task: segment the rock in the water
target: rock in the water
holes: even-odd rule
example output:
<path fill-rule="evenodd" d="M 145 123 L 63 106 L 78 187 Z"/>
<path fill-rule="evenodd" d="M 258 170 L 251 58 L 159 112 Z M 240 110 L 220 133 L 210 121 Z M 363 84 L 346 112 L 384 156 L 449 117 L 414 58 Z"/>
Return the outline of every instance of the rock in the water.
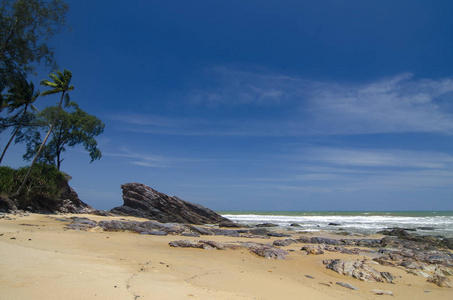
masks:
<path fill-rule="evenodd" d="M 122 185 L 124 205 L 119 207 L 113 208 L 111 212 L 122 215 L 127 215 L 146 218 L 162 222 L 172 222 L 196 224 L 216 224 L 222 222 L 232 222 L 211 210 L 200 205 L 191 203 L 175 197 L 171 197 L 155 190 L 143 184 L 137 183 L 128 183 Z"/>
<path fill-rule="evenodd" d="M 354 290 L 358 290 L 358 288 L 357 288 L 352 285 L 348 283 L 342 282 L 336 282 L 336 284 L 346 288 Z"/>

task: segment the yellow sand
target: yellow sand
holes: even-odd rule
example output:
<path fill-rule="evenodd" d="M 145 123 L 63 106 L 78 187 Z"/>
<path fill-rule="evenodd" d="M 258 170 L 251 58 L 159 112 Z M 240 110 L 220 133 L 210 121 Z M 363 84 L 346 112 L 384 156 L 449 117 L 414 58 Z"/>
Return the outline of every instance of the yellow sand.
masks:
<path fill-rule="evenodd" d="M 381 271 L 388 271 L 397 276 L 396 284 L 364 282 L 343 276 L 325 268 L 322 259 L 337 258 L 357 259 L 359 256 L 330 253 L 318 256 L 302 254 L 299 250 L 302 245 L 298 244 L 283 249 L 295 249 L 285 260 L 271 260 L 255 256 L 247 250 L 212 250 L 172 248 L 167 245 L 170 241 L 184 239 L 196 240 L 200 238 L 186 238 L 178 236 L 149 236 L 125 232 L 77 231 L 64 229 L 65 223 L 55 220 L 55 216 L 31 214 L 27 216 L 10 216 L 16 220 L 0 219 L 0 299 L 188 299 L 379 299 L 453 299 L 453 289 L 441 288 L 426 282 L 425 278 L 415 276 L 395 268 L 374 266 Z M 219 241 L 236 241 L 242 239 L 220 236 L 209 236 L 201 238 Z M 391 290 L 395 296 L 378 296 L 370 292 L 374 289 Z M 358 287 L 356 291 L 336 285 L 339 280 Z M 275 239 L 262 240 L 241 238 L 245 241 L 271 243 Z M 88 218 L 98 220 L 116 218 L 83 215 Z M 309 274 L 314 280 L 304 276 Z"/>

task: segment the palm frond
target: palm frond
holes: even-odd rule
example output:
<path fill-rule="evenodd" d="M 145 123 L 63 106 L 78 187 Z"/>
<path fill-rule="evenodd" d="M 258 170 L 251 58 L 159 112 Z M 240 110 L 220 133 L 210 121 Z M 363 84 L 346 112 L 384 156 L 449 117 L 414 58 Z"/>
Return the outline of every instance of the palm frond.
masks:
<path fill-rule="evenodd" d="M 62 89 L 58 88 L 55 89 L 46 91 L 45 91 L 41 93 L 41 96 L 45 96 L 58 93 L 62 91 Z"/>

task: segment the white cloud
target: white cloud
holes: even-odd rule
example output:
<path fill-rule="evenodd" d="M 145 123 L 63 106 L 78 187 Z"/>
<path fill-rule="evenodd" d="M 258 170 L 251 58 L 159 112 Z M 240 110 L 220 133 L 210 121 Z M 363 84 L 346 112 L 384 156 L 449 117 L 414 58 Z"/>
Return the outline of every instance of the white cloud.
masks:
<path fill-rule="evenodd" d="M 121 147 L 118 152 L 107 152 L 102 155 L 106 156 L 122 158 L 126 160 L 130 163 L 136 165 L 148 167 L 158 167 L 162 168 L 165 167 L 169 167 L 172 161 L 172 159 L 165 157 L 161 155 L 154 155 L 149 153 L 145 153 L 132 150 L 128 147 Z"/>
<path fill-rule="evenodd" d="M 309 98 L 309 106 L 311 110 L 311 120 L 315 129 L 328 134 L 356 134 L 410 132 L 434 132 L 448 134 L 453 134 L 453 117 L 452 113 L 442 109 L 437 103 L 436 98 L 453 91 L 453 83 L 452 79 L 428 80 L 414 80 L 410 74 L 404 74 L 366 84 L 347 85 L 331 84 L 326 84 L 314 90 Z"/>
<path fill-rule="evenodd" d="M 440 169 L 453 167 L 453 156 L 448 154 L 428 151 L 413 151 L 394 149 L 351 149 L 329 148 L 311 148 L 304 150 L 304 156 L 307 155 L 311 161 L 315 161 L 329 164 L 356 167 L 401 167 L 409 168 Z"/>
<path fill-rule="evenodd" d="M 391 77 L 364 83 L 318 82 L 273 73 L 263 70 L 247 71 L 222 67 L 215 67 L 208 70 L 206 76 L 211 77 L 212 87 L 201 89 L 195 89 L 188 98 L 197 103 L 219 104 L 236 106 L 241 105 L 273 106 L 277 112 L 287 110 L 286 119 L 269 119 L 265 125 L 261 124 L 262 132 L 268 134 L 279 133 L 283 135 L 328 134 L 363 134 L 417 132 L 432 132 L 446 134 L 453 134 L 453 111 L 449 111 L 447 106 L 440 105 L 440 98 L 453 97 L 453 80 L 449 78 L 435 80 L 427 79 L 415 79 L 411 73 L 404 73 Z M 260 134 L 252 126 L 251 134 Z"/>
<path fill-rule="evenodd" d="M 203 76 L 203 86 L 195 80 L 190 91 L 180 91 L 181 97 L 176 104 L 189 112 L 185 116 L 166 114 L 161 116 L 144 112 L 132 114 L 124 113 L 109 116 L 110 120 L 119 121 L 126 126 L 116 126 L 117 130 L 123 130 L 154 134 L 182 135 L 265 136 L 343 135 L 387 133 L 424 133 L 453 134 L 453 80 L 449 78 L 433 79 L 415 79 L 412 74 L 404 73 L 394 76 L 364 83 L 321 82 L 277 74 L 262 69 L 244 70 L 218 66 L 206 70 Z M 230 109 L 241 106 L 246 108 L 236 110 Z"/>

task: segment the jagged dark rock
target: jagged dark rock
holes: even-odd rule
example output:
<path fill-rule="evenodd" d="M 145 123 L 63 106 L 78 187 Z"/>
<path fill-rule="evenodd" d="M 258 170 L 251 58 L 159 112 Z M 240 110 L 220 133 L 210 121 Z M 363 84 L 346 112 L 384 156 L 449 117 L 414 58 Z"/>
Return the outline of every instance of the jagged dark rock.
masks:
<path fill-rule="evenodd" d="M 121 215 L 135 216 L 163 222 L 171 222 L 197 224 L 197 225 L 206 224 L 217 224 L 223 222 L 232 222 L 209 209 L 200 205 L 191 203 L 175 197 L 171 197 L 165 194 L 159 192 L 143 184 L 137 183 L 128 183 L 122 185 L 124 206 L 113 208 L 111 212 Z"/>

